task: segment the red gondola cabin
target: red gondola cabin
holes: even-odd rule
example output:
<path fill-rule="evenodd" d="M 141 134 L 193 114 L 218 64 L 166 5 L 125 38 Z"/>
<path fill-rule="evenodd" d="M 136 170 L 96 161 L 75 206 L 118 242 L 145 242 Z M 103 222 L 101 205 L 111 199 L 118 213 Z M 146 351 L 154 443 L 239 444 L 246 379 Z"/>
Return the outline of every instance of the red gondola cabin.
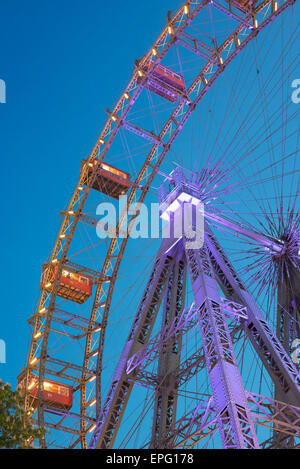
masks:
<path fill-rule="evenodd" d="M 183 76 L 161 64 L 157 64 L 152 73 L 151 77 L 149 77 L 145 85 L 146 88 L 171 102 L 174 102 L 178 100 L 180 96 L 185 96 L 185 90 L 186 90 L 184 78 Z M 152 65 L 150 61 L 144 68 L 144 72 L 147 72 Z M 139 77 L 139 82 L 141 79 Z"/>
<path fill-rule="evenodd" d="M 125 194 L 126 194 L 131 185 L 130 176 L 128 173 L 121 170 L 113 166 L 106 163 L 102 162 L 100 166 L 97 171 L 97 175 L 95 180 L 91 187 L 94 189 L 112 197 L 116 199 Z M 89 171 L 89 177 L 92 175 L 93 169 L 92 166 Z M 95 159 L 94 163 L 95 167 L 98 163 Z"/>
<path fill-rule="evenodd" d="M 256 2 L 256 0 L 234 0 L 233 3 L 238 8 L 242 11 L 249 11 L 251 8 L 252 6 L 254 9 Z"/>
<path fill-rule="evenodd" d="M 84 274 L 80 274 L 68 268 L 64 267 L 63 268 L 57 294 L 59 296 L 81 304 L 87 300 L 91 296 L 93 283 L 92 278 Z M 55 266 L 45 266 L 42 272 L 41 279 L 41 288 L 45 288 L 46 290 L 51 291 L 54 282 L 56 277 L 57 267 Z M 48 268 L 52 269 L 51 270 L 50 279 L 45 284 L 48 272 Z"/>
<path fill-rule="evenodd" d="M 55 408 L 60 408 L 68 410 L 72 407 L 73 403 L 73 389 L 71 386 L 49 380 L 44 380 L 44 399 L 47 406 Z M 38 381 L 37 377 L 33 377 L 29 387 L 30 396 L 33 398 L 32 406 L 34 409 L 37 407 L 38 387 Z M 23 396 L 24 394 L 25 377 L 23 373 L 19 378 L 18 387 Z"/>

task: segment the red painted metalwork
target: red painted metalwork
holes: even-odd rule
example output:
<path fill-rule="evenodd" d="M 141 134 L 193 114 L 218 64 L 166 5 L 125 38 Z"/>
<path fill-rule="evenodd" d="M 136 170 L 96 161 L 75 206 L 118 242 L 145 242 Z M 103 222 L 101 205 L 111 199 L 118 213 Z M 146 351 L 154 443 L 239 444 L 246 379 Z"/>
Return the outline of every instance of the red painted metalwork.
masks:
<path fill-rule="evenodd" d="M 49 380 L 44 380 L 44 389 L 43 394 L 46 405 L 51 407 L 58 408 L 62 408 L 68 410 L 72 407 L 73 403 L 73 389 L 71 386 Z M 38 379 L 33 377 L 31 383 L 29 387 L 30 396 L 32 397 L 32 407 L 36 409 L 38 402 L 37 400 L 38 396 Z M 19 382 L 18 387 L 22 395 L 24 395 L 24 375 L 19 376 Z"/>
<path fill-rule="evenodd" d="M 92 288 L 93 282 L 91 277 L 77 273 L 68 268 L 63 268 L 58 289 L 58 296 L 74 301 L 81 304 L 89 298 L 92 293 Z M 40 287 L 45 288 L 49 291 L 51 291 L 52 285 L 55 279 L 57 270 L 56 266 L 44 267 L 41 277 Z M 45 284 L 48 273 L 49 267 L 51 270 L 49 282 Z"/>
<path fill-rule="evenodd" d="M 151 77 L 146 81 L 145 87 L 156 94 L 172 102 L 177 101 L 180 96 L 184 93 L 186 88 L 185 85 L 184 77 L 172 70 L 166 67 L 161 64 L 157 64 L 152 73 Z M 146 72 L 150 69 L 153 64 L 154 63 L 150 62 L 143 67 L 143 71 Z"/>
<path fill-rule="evenodd" d="M 97 176 L 93 183 L 91 187 L 96 190 L 117 199 L 123 195 L 127 192 L 131 185 L 130 176 L 127 172 L 121 170 L 109 164 L 103 162 L 97 170 Z M 89 163 L 90 168 L 88 173 L 88 177 L 91 177 L 92 173 L 94 170 L 93 164 Z M 98 164 L 97 160 L 94 161 L 94 167 Z"/>

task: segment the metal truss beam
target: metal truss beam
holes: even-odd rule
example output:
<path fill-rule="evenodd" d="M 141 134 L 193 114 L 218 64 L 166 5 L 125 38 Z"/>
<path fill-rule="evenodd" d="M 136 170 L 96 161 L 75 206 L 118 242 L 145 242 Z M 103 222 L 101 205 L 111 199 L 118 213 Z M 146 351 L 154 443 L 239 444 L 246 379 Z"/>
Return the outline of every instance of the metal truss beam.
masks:
<path fill-rule="evenodd" d="M 91 321 L 88 319 L 78 315 L 66 311 L 58 308 L 53 309 L 53 321 L 63 325 L 64 326 L 72 328 L 77 329 L 85 333 L 90 329 L 95 331 L 101 328 L 101 324 L 95 321 Z M 76 337 L 81 337 L 80 335 Z"/>
<path fill-rule="evenodd" d="M 234 232 L 242 235 L 250 239 L 255 242 L 255 244 L 266 247 L 268 249 L 272 252 L 276 253 L 280 253 L 283 248 L 283 243 L 279 240 L 270 239 L 269 237 L 259 234 L 245 226 L 216 214 L 205 211 L 205 217 L 209 220 L 222 226 Z"/>
<path fill-rule="evenodd" d="M 109 432 L 99 434 L 97 447 L 104 448 L 111 447 L 133 385 L 138 378 L 146 385 L 156 389 L 153 433 L 150 446 L 155 448 L 170 447 L 193 447 L 202 439 L 213 434 L 219 426 L 224 448 L 257 448 L 258 444 L 254 429 L 254 423 L 270 428 L 275 428 L 278 433 L 292 436 L 299 431 L 299 408 L 246 392 L 243 387 L 233 350 L 232 343 L 242 330 L 251 330 L 254 319 L 259 322 L 261 329 L 258 333 L 252 331 L 249 337 L 260 345 L 262 332 L 266 332 L 270 340 L 271 333 L 268 325 L 257 313 L 254 302 L 245 294 L 243 285 L 209 229 L 206 244 L 201 250 L 186 250 L 196 305 L 191 307 L 188 313 L 181 308 L 175 321 L 176 311 L 175 292 L 180 283 L 175 280 L 178 270 L 178 263 L 174 265 L 174 256 L 167 269 L 169 273 L 165 273 L 164 287 L 160 287 L 160 295 L 155 295 L 152 285 L 157 273 L 154 267 L 144 294 L 141 306 L 147 299 L 159 306 L 162 299 L 162 292 L 169 281 L 165 304 L 161 338 L 155 337 L 150 347 L 148 338 L 153 325 L 154 315 L 143 324 L 142 306 L 139 309 L 117 370 L 111 390 L 105 403 L 107 412 L 102 424 L 109 423 Z M 208 368 L 213 394 L 214 407 L 201 414 L 201 425 L 175 444 L 175 424 L 177 389 L 185 377 L 180 375 L 180 354 L 170 363 L 169 358 L 173 352 L 172 345 L 180 347 L 177 335 L 195 326 L 197 314 L 201 330 L 204 348 L 183 367 L 182 373 L 189 378 L 202 368 L 205 362 Z M 277 366 L 285 364 L 280 351 L 278 360 L 274 365 L 271 354 L 262 346 L 265 360 L 277 370 Z M 152 361 L 159 356 L 158 374 L 155 376 L 145 370 L 145 364 Z M 218 279 L 228 298 L 220 298 L 214 274 Z M 230 332 L 225 318 L 235 319 Z M 182 249 L 181 243 L 171 243 L 178 250 Z M 199 420 L 195 417 L 191 423 L 195 424 Z M 270 347 L 276 348 L 272 341 Z M 165 252 L 171 253 L 169 247 Z M 160 251 L 158 258 L 164 254 Z"/>
<path fill-rule="evenodd" d="M 213 54 L 214 50 L 212 49 L 208 51 L 208 50 L 203 51 L 202 43 L 200 41 L 186 33 L 182 35 L 185 39 L 185 40 L 180 37 L 176 39 L 178 43 L 179 44 L 192 52 L 207 61 L 212 61 L 213 63 L 217 63 L 217 60 L 214 60 L 212 56 L 208 55 L 209 53 Z"/>
<path fill-rule="evenodd" d="M 290 260 L 287 260 L 282 268 L 281 282 L 278 286 L 277 301 L 277 323 L 276 334 L 286 351 L 291 355 L 292 349 L 292 343 L 295 339 L 300 337 L 300 265 L 297 265 Z"/>
<path fill-rule="evenodd" d="M 218 3 L 214 0 L 210 0 L 210 2 L 209 3 L 214 7 L 232 19 L 236 21 L 244 26 L 249 29 L 253 29 L 254 26 L 248 22 L 244 19 L 235 14 L 230 10 L 222 5 Z"/>
<path fill-rule="evenodd" d="M 202 348 L 198 349 L 193 355 L 189 357 L 183 362 L 181 364 L 178 370 L 178 375 L 177 375 L 179 386 L 182 386 L 202 369 L 204 368 L 205 364 L 205 360 L 204 353 Z M 240 337 L 242 330 L 241 326 L 235 324 L 229 324 L 229 329 L 232 342 L 234 343 L 238 341 Z"/>
<path fill-rule="evenodd" d="M 300 337 L 300 266 L 297 262 L 298 248 L 296 250 L 294 259 L 287 259 L 283 262 L 279 263 L 281 281 L 278 285 L 277 290 L 277 310 L 276 333 L 277 337 L 283 346 L 288 355 L 291 356 L 293 351 L 292 348 L 294 340 Z M 282 448 L 294 447 L 294 438 L 290 437 L 283 439 L 281 434 L 274 427 L 274 437 L 277 447 Z M 275 398 L 283 402 L 289 403 L 287 397 L 280 386 L 275 385 Z M 299 365 L 297 370 L 300 371 Z"/>
<path fill-rule="evenodd" d="M 172 334 L 169 340 L 161 342 L 159 349 L 158 372 L 158 377 L 159 385 L 156 389 L 155 398 L 152 437 L 150 448 L 166 448 L 170 433 L 174 431 L 174 427 L 176 420 L 177 396 L 177 376 L 176 371 L 180 363 L 182 339 L 182 334 L 180 330 L 177 334 Z M 168 336 L 168 329 L 172 326 L 176 328 L 176 323 L 180 320 L 184 305 L 185 297 L 186 269 L 186 263 L 180 256 L 176 261 L 172 271 L 170 277 L 165 295 L 165 301 L 162 322 L 162 329 Z"/>
<path fill-rule="evenodd" d="M 73 370 L 76 372 L 78 372 L 79 376 L 77 377 L 71 377 L 75 380 L 79 380 L 83 370 L 87 373 L 89 379 L 94 376 L 95 376 L 95 370 L 84 368 L 82 366 L 69 362 L 58 359 L 47 355 L 45 362 L 46 364 L 49 363 L 54 366 L 57 366 L 59 369 L 55 371 L 52 367 L 52 369 L 53 375 L 54 373 L 57 377 L 61 376 L 62 377 L 64 376 L 66 371 L 69 370 Z M 45 372 L 47 369 L 46 367 Z"/>
<path fill-rule="evenodd" d="M 202 439 L 205 438 L 217 429 L 217 418 L 214 411 L 212 396 L 206 400 L 203 401 L 176 422 L 176 428 L 169 438 L 169 445 L 175 448 L 186 448 L 194 445 Z"/>
<path fill-rule="evenodd" d="M 146 388 L 151 389 L 155 388 L 159 385 L 159 381 L 157 375 L 153 373 L 145 371 L 146 370 L 138 370 L 136 374 L 135 379 L 136 384 Z"/>
<path fill-rule="evenodd" d="M 255 449 L 259 447 L 245 392 L 235 356 L 227 323 L 225 319 L 217 283 L 214 277 L 208 251 L 205 245 L 200 249 L 185 249 L 188 262 L 195 302 L 199 312 L 199 322 L 207 368 L 214 401 L 215 411 L 218 416 L 218 422 L 223 448 Z"/>
<path fill-rule="evenodd" d="M 284 349 L 282 345 L 273 332 L 252 298 L 238 277 L 233 267 L 208 226 L 206 226 L 206 243 L 208 247 L 213 268 L 221 287 L 226 293 L 228 297 L 246 306 L 247 310 L 248 319 L 243 322 L 244 329 L 252 344 L 270 375 L 275 385 L 280 388 L 285 395 L 288 402 L 300 407 L 300 397 L 299 376 L 295 367 L 289 356 Z"/>
<path fill-rule="evenodd" d="M 159 385 L 159 379 L 157 375 L 146 370 L 147 366 L 157 358 L 159 340 L 150 341 L 147 347 L 143 348 L 140 352 L 132 357 L 132 360 L 128 366 L 127 372 L 132 371 L 133 369 L 138 367 L 136 378 L 137 384 L 147 388 L 153 389 Z M 201 370 L 205 365 L 205 359 L 203 349 L 202 347 L 181 363 L 176 371 L 178 387 L 181 387 Z M 228 325 L 232 342 L 235 343 L 240 339 L 240 335 L 244 333 L 242 326 L 235 321 Z M 190 321 L 186 321 L 186 326 L 182 329 L 179 328 L 175 331 L 181 331 L 182 334 L 188 332 L 191 328 L 196 326 L 198 323 L 195 319 L 197 312 L 193 307 Z"/>
<path fill-rule="evenodd" d="M 261 449 L 278 449 L 278 440 L 275 441 L 273 437 L 271 437 L 263 442 L 261 445 Z M 294 444 L 293 449 L 300 449 L 300 443 L 298 444 Z M 282 439 L 285 443 L 287 437 L 286 435 L 282 434 Z M 290 447 L 289 449 L 291 449 Z"/>
<path fill-rule="evenodd" d="M 53 313 L 53 322 L 55 322 L 69 328 L 78 330 L 84 333 L 78 336 L 73 336 L 69 334 L 65 334 L 76 339 L 79 339 L 84 336 L 89 329 L 95 330 L 99 330 L 101 327 L 101 323 L 94 321 L 90 321 L 86 318 L 82 316 L 77 315 L 58 308 L 54 308 Z M 34 315 L 27 322 L 32 325 L 34 322 Z"/>
<path fill-rule="evenodd" d="M 210 244 L 211 259 L 223 290 L 227 291 L 230 297 L 234 297 L 237 301 L 241 302 L 247 307 L 248 315 L 248 319 L 244 323 L 244 327 L 253 345 L 273 380 L 275 385 L 275 398 L 288 404 L 292 403 L 300 407 L 299 376 L 295 367 L 290 358 L 290 347 L 293 334 L 284 323 L 291 325 L 289 316 L 286 308 L 281 309 L 281 323 L 277 324 L 277 334 L 283 343 L 283 348 L 258 309 L 252 298 L 241 283 L 229 261 L 213 236 L 209 231 L 208 237 Z M 273 438 L 277 447 L 293 447 L 294 443 L 293 438 L 290 433 L 284 438 L 278 429 L 280 427 L 279 423 L 274 424 L 274 434 Z M 281 303 L 288 302 L 290 307 L 292 306 L 292 300 L 291 298 L 286 302 L 289 290 L 288 285 L 279 286 L 279 295 Z M 294 282 L 294 292 L 298 290 L 295 288 L 297 276 L 299 277 L 299 271 L 295 268 L 295 275 L 289 279 L 289 285 Z M 275 245 L 267 247 L 276 253 Z M 294 329 L 297 323 L 296 321 L 292 321 Z M 293 305 L 296 305 L 296 294 Z M 281 251 L 283 246 L 278 245 Z"/>
<path fill-rule="evenodd" d="M 137 312 L 130 332 L 117 367 L 109 390 L 98 420 L 96 428 L 94 432 L 89 446 L 101 449 L 111 448 L 116 437 L 135 379 L 134 373 L 128 375 L 126 371 L 127 367 L 127 363 L 131 356 L 139 350 L 148 340 L 156 318 L 170 274 L 174 264 L 174 258 L 175 252 L 166 254 L 170 246 L 170 240 L 164 239 L 157 257 Z"/>
<path fill-rule="evenodd" d="M 165 326 L 160 333 L 156 334 L 150 341 L 128 360 L 127 367 L 127 374 L 131 373 L 136 368 L 141 366 L 145 368 L 158 357 L 160 348 L 162 347 L 167 347 L 167 341 L 172 342 L 177 334 L 182 334 L 188 331 L 197 324 L 197 312 L 193 303 L 190 307 L 182 311 L 180 318 L 174 318 L 171 323 Z"/>
<path fill-rule="evenodd" d="M 137 125 L 127 121 L 123 121 L 122 124 L 123 128 L 149 141 L 154 144 L 164 147 L 165 145 L 161 139 L 152 132 L 143 129 Z"/>
<path fill-rule="evenodd" d="M 48 408 L 47 405 L 44 409 L 47 413 L 61 417 L 60 423 L 56 423 L 57 427 L 59 427 L 63 421 L 67 419 L 67 418 L 71 418 L 78 421 L 82 419 L 82 415 L 74 412 L 66 411 L 62 409 L 57 408 L 55 409 L 54 407 Z M 90 417 L 85 415 L 84 420 L 89 423 L 94 424 L 95 422 L 95 418 Z"/>
<path fill-rule="evenodd" d="M 254 393 L 246 392 L 248 402 L 252 418 L 256 425 L 271 429 L 275 427 L 278 431 L 283 439 L 290 435 L 294 435 L 296 433 L 300 434 L 300 409 L 296 407 Z M 218 424 L 212 397 L 203 401 L 176 422 L 176 429 L 170 437 L 170 441 L 174 448 L 189 448 L 194 446 L 204 438 L 209 436 L 216 431 Z"/>
<path fill-rule="evenodd" d="M 45 421 L 44 423 L 45 427 L 51 429 L 60 431 L 64 433 L 67 433 L 72 434 L 77 436 L 78 434 L 78 429 L 64 426 L 55 424 L 55 423 Z M 38 420 L 33 418 L 32 419 L 32 423 L 36 425 L 38 425 Z"/>
<path fill-rule="evenodd" d="M 278 432 L 293 436 L 300 435 L 300 408 L 286 403 L 253 393 L 248 392 L 247 395 L 251 413 L 254 421 L 263 426 L 274 429 Z"/>

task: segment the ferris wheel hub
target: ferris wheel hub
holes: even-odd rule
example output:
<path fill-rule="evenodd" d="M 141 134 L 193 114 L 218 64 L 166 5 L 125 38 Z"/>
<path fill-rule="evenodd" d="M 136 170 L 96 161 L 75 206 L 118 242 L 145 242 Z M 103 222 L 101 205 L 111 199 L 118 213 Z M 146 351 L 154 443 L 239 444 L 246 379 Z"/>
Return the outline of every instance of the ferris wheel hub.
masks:
<path fill-rule="evenodd" d="M 195 176 L 193 172 L 177 166 L 163 182 L 158 190 L 161 218 L 169 222 L 171 213 L 175 213 L 177 209 L 186 204 L 202 209 L 203 205 L 201 198 L 201 190 L 199 186 L 195 181 Z"/>

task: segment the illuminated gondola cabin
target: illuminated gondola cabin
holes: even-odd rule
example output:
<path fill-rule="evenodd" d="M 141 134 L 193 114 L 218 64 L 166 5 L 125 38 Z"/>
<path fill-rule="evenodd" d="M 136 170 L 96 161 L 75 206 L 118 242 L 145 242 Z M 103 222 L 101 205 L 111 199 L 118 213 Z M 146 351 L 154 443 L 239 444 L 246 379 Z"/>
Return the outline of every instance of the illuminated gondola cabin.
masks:
<path fill-rule="evenodd" d="M 185 84 L 184 77 L 176 72 L 161 64 L 157 64 L 153 71 L 151 75 L 147 80 L 144 86 L 151 91 L 160 96 L 166 99 L 171 102 L 175 102 L 181 97 L 186 97 L 186 88 Z M 147 72 L 153 63 L 149 62 L 143 69 L 144 72 Z M 142 79 L 142 76 L 138 79 L 139 83 Z"/>
<path fill-rule="evenodd" d="M 248 11 L 255 7 L 256 1 L 257 0 L 233 0 L 232 4 L 242 11 Z"/>
<path fill-rule="evenodd" d="M 97 170 L 97 174 L 95 179 L 91 187 L 96 190 L 114 198 L 117 199 L 122 195 L 126 194 L 131 185 L 130 175 L 126 172 L 106 163 L 102 162 L 100 166 Z M 92 177 L 93 168 L 89 165 L 89 177 Z M 98 163 L 95 159 L 94 163 L 95 167 Z"/>
<path fill-rule="evenodd" d="M 80 304 L 84 303 L 91 295 L 92 293 L 93 279 L 86 274 L 78 273 L 67 267 L 63 267 L 59 285 L 57 291 L 57 295 L 61 297 L 75 302 Z M 49 266 L 45 265 L 43 269 L 41 277 L 41 288 L 45 288 L 49 293 L 52 289 L 56 277 L 57 267 L 55 266 Z M 51 269 L 50 278 L 48 276 L 48 269 Z"/>
<path fill-rule="evenodd" d="M 48 379 L 44 381 L 44 386 L 43 395 L 46 406 L 54 408 L 58 408 L 68 410 L 72 408 L 73 402 L 73 388 L 68 385 L 52 381 Z M 35 410 L 38 403 L 38 381 L 37 377 L 32 377 L 28 389 L 29 393 L 32 399 L 31 407 Z M 25 375 L 23 372 L 18 378 L 18 388 L 20 391 L 21 395 L 25 395 Z"/>

